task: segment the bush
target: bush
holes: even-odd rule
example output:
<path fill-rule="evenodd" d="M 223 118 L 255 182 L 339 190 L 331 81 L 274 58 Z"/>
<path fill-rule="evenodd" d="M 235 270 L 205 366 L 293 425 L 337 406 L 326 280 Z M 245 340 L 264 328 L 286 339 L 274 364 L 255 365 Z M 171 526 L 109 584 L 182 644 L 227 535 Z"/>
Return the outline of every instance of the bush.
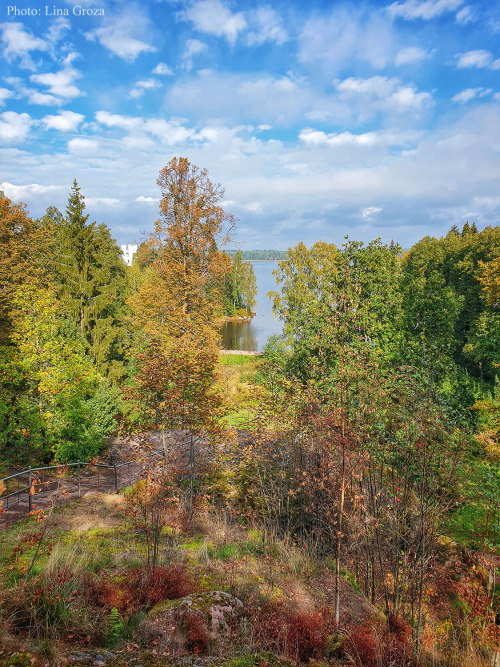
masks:
<path fill-rule="evenodd" d="M 330 608 L 323 608 L 313 612 L 297 611 L 282 603 L 267 603 L 261 606 L 250 606 L 250 613 L 255 636 L 258 643 L 270 649 L 283 654 L 292 660 L 307 661 L 311 658 L 319 659 L 324 657 L 334 630 L 332 614 Z"/>
<path fill-rule="evenodd" d="M 413 665 L 412 652 L 410 643 L 411 629 L 409 625 L 399 617 L 391 615 L 388 624 L 380 631 L 373 627 L 359 626 L 351 626 L 346 632 L 341 644 L 341 650 L 345 657 L 349 658 L 352 664 L 358 667 L 377 667 L 389 665 L 395 667 L 404 667 Z"/>
<path fill-rule="evenodd" d="M 145 566 L 136 570 L 128 585 L 130 593 L 139 605 L 145 607 L 153 607 L 161 601 L 178 599 L 186 596 L 195 591 L 195 586 L 185 568 L 182 564 L 174 564 L 167 567 L 151 567 Z"/>

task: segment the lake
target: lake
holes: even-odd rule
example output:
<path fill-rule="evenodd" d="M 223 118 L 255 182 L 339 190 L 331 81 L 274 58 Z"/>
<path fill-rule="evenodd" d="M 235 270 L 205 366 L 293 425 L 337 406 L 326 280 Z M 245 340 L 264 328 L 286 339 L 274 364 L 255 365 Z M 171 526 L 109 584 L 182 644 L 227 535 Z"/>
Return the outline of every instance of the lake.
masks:
<path fill-rule="evenodd" d="M 267 296 L 267 292 L 278 289 L 272 271 L 278 267 L 278 261 L 251 261 L 255 273 L 257 286 L 257 305 L 255 309 L 256 314 L 250 322 L 231 321 L 225 323 L 221 328 L 224 349 L 231 350 L 262 351 L 268 337 L 274 334 L 280 334 L 282 330 L 282 322 L 276 319 L 272 311 L 272 302 Z"/>

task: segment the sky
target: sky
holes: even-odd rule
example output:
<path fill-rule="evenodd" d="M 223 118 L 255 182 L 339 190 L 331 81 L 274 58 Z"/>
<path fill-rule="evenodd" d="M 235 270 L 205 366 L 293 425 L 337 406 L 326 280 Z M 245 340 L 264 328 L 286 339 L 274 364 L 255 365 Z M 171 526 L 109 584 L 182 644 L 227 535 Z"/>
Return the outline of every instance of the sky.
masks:
<path fill-rule="evenodd" d="M 25 202 L 32 217 L 42 216 L 49 205 L 64 211 L 73 179 L 78 180 L 91 220 L 108 224 L 118 244 L 141 242 L 154 226 L 161 194 L 156 182 L 159 171 L 174 157 L 186 157 L 226 190 L 222 206 L 238 219 L 231 246 L 246 249 L 285 249 L 303 241 L 309 246 L 318 240 L 341 244 L 345 236 L 367 242 L 378 237 L 409 247 L 425 235 L 442 236 L 453 226 L 475 221 L 479 229 L 498 224 L 500 208 L 500 7 L 498 0 L 304 1 L 155 0 L 127 1 L 103 0 L 57 1 L 33 0 L 0 7 L 0 188 L 11 200 Z"/>

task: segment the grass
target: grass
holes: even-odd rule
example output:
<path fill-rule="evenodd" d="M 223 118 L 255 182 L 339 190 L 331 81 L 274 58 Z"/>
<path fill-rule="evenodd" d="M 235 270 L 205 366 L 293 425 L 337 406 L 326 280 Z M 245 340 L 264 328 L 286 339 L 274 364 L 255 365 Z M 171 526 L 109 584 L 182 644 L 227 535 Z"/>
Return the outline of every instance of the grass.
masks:
<path fill-rule="evenodd" d="M 136 530 L 125 510 L 127 504 L 123 496 L 108 496 L 95 494 L 60 508 L 52 515 L 53 524 L 26 584 L 22 584 L 23 577 L 21 570 L 33 556 L 36 545 L 31 545 L 17 563 L 8 556 L 36 527 L 30 518 L 0 533 L 0 595 L 6 600 L 3 623 L 14 625 L 16 621 L 5 617 L 6 611 L 14 609 L 20 622 L 15 640 L 19 646 L 19 636 L 28 637 L 29 626 L 22 626 L 22 614 L 31 615 L 32 638 L 25 641 L 27 651 L 38 652 L 40 659 L 53 651 L 102 650 L 107 647 L 122 651 L 132 646 L 130 657 L 137 657 L 145 665 L 157 663 L 148 661 L 142 650 L 156 647 L 145 630 L 148 626 L 148 608 L 137 604 L 134 582 L 148 581 L 149 571 L 145 565 L 146 546 L 144 534 Z M 255 526 L 243 526 L 230 514 L 206 504 L 199 507 L 193 520 L 181 530 L 175 521 L 161 534 L 166 541 L 175 525 L 178 540 L 174 560 L 183 575 L 194 582 L 198 592 L 226 591 L 242 600 L 247 618 L 246 634 L 222 646 L 218 667 L 251 667 L 290 664 L 268 651 L 280 653 L 273 645 L 266 644 L 267 625 L 272 625 L 274 612 L 278 619 L 294 619 L 299 638 L 303 630 L 314 631 L 316 615 L 321 608 L 334 609 L 335 576 L 328 559 L 309 555 L 307 550 Z M 348 570 L 343 570 L 342 593 L 344 601 L 343 611 L 350 623 L 364 622 L 375 611 L 356 589 L 357 582 Z M 464 598 L 456 596 L 448 600 L 448 608 L 467 611 Z M 481 656 L 472 655 L 468 647 L 470 664 L 482 665 Z M 142 583 L 142 592 L 153 589 Z M 50 664 L 61 664 L 54 658 Z"/>

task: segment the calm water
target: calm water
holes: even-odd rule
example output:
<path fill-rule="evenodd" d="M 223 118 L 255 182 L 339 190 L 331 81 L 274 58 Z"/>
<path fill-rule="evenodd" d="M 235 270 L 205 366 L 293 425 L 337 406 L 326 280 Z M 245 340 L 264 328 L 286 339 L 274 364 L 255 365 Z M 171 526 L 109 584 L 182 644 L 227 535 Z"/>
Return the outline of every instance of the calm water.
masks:
<path fill-rule="evenodd" d="M 251 263 L 254 269 L 257 285 L 257 299 L 256 314 L 251 322 L 226 322 L 221 329 L 224 348 L 230 350 L 239 350 L 258 351 L 262 350 L 268 337 L 273 334 L 281 334 L 281 322 L 276 319 L 272 311 L 272 302 L 267 296 L 267 292 L 278 289 L 272 271 L 277 268 L 278 261 L 258 261 Z"/>

